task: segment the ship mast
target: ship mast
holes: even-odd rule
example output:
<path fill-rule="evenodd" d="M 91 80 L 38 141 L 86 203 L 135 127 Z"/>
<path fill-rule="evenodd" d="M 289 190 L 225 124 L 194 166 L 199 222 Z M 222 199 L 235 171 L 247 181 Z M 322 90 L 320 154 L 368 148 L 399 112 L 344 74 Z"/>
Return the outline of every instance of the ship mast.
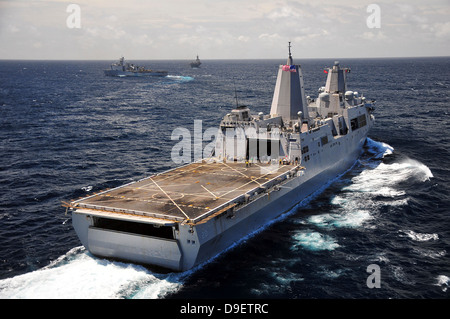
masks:
<path fill-rule="evenodd" d="M 291 53 L 291 43 L 289 40 L 288 44 L 288 48 L 289 54 L 287 62 L 287 65 L 293 65 L 293 61 Z"/>
<path fill-rule="evenodd" d="M 272 117 L 281 116 L 283 120 L 287 122 L 292 121 L 298 121 L 301 116 L 301 121 L 308 120 L 309 116 L 304 88 L 302 71 L 300 65 L 294 65 L 291 50 L 291 41 L 288 44 L 288 53 L 289 53 L 286 65 L 280 65 L 279 67 L 270 113 Z"/>

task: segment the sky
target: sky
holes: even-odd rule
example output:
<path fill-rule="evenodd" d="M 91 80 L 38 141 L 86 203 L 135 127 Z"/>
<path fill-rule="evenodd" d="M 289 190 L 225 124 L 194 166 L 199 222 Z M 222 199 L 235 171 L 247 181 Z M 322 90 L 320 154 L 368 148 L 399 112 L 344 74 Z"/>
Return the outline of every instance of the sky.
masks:
<path fill-rule="evenodd" d="M 348 58 L 383 57 L 450 56 L 450 0 L 307 0 L 101 0 L 0 0 L 0 59 L 116 60 L 121 56 L 134 60 L 184 59 L 193 60 L 197 54 L 203 59 L 277 59 L 286 57 L 288 41 L 292 43 L 293 56 L 304 58 Z M 79 11 L 68 10 L 70 4 L 78 5 Z"/>

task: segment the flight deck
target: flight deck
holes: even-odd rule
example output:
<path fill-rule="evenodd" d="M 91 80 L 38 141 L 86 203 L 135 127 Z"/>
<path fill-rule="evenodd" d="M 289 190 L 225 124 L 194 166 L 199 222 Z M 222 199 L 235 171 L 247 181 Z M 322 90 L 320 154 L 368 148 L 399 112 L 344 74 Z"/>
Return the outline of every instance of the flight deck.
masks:
<path fill-rule="evenodd" d="M 102 192 L 71 202 L 70 207 L 75 208 L 79 211 L 86 210 L 93 212 L 97 215 L 111 216 L 112 213 L 116 216 L 121 214 L 128 219 L 137 218 L 142 222 L 150 216 L 153 222 L 157 218 L 163 222 L 177 222 L 198 223 L 223 212 L 232 207 L 243 203 L 251 197 L 267 190 L 274 184 L 278 184 L 290 172 L 297 172 L 300 166 L 290 165 L 273 165 L 258 163 L 242 163 L 208 162 L 204 161 L 189 164 L 127 184 L 123 186 Z"/>

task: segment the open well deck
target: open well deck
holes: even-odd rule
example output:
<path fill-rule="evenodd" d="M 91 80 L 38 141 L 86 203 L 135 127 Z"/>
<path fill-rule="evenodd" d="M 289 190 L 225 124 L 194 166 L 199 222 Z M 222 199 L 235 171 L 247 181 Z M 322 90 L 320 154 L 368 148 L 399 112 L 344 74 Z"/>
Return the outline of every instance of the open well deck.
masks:
<path fill-rule="evenodd" d="M 197 223 L 230 208 L 230 205 L 236 205 L 236 199 L 241 198 L 255 189 L 264 190 L 276 179 L 292 170 L 296 171 L 299 167 L 292 165 L 284 165 L 252 164 L 248 166 L 243 163 L 199 162 L 190 164 L 113 189 L 71 202 L 70 206 L 77 210 L 88 210 L 100 215 L 125 214 L 129 218 L 138 218 L 149 217 L 168 221 Z"/>

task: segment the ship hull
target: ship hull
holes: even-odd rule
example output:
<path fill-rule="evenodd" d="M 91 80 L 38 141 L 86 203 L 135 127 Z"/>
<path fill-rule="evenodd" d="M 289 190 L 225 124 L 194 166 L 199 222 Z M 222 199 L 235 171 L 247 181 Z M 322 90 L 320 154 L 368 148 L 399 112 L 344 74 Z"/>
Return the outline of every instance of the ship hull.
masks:
<path fill-rule="evenodd" d="M 132 72 L 116 70 L 104 70 L 104 72 L 106 76 L 120 77 L 146 77 L 150 76 L 155 77 L 160 77 L 167 76 L 168 73 L 165 71 L 144 72 Z"/>
<path fill-rule="evenodd" d="M 217 256 L 230 247 L 249 237 L 265 226 L 275 221 L 283 215 L 291 210 L 302 201 L 330 183 L 353 166 L 361 153 L 365 138 L 359 141 L 354 149 L 339 161 L 329 166 L 317 174 L 310 174 L 306 171 L 300 176 L 292 178 L 276 190 L 267 193 L 234 213 L 232 217 L 223 215 L 207 223 L 196 226 L 192 235 L 184 231 L 185 237 L 180 239 L 181 247 L 190 253 L 184 254 L 179 268 L 172 270 L 184 271 L 203 263 Z M 188 240 L 198 242 L 198 250 L 193 249 L 188 244 Z"/>
<path fill-rule="evenodd" d="M 351 167 L 360 155 L 366 136 L 367 130 L 356 135 L 350 134 L 340 139 L 339 147 L 332 147 L 322 150 L 322 156 L 318 157 L 311 164 L 315 169 L 301 171 L 299 175 L 288 179 L 270 191 L 262 193 L 259 197 L 229 214 L 222 214 L 205 222 L 192 225 L 182 223 L 174 227 L 174 238 L 161 238 L 98 228 L 93 226 L 92 217 L 81 210 L 72 213 L 73 225 L 83 245 L 93 254 L 97 256 L 159 266 L 176 271 L 186 271 L 213 258 L 237 243 L 241 241 L 273 221 L 294 207 L 300 202 L 322 188 Z"/>

